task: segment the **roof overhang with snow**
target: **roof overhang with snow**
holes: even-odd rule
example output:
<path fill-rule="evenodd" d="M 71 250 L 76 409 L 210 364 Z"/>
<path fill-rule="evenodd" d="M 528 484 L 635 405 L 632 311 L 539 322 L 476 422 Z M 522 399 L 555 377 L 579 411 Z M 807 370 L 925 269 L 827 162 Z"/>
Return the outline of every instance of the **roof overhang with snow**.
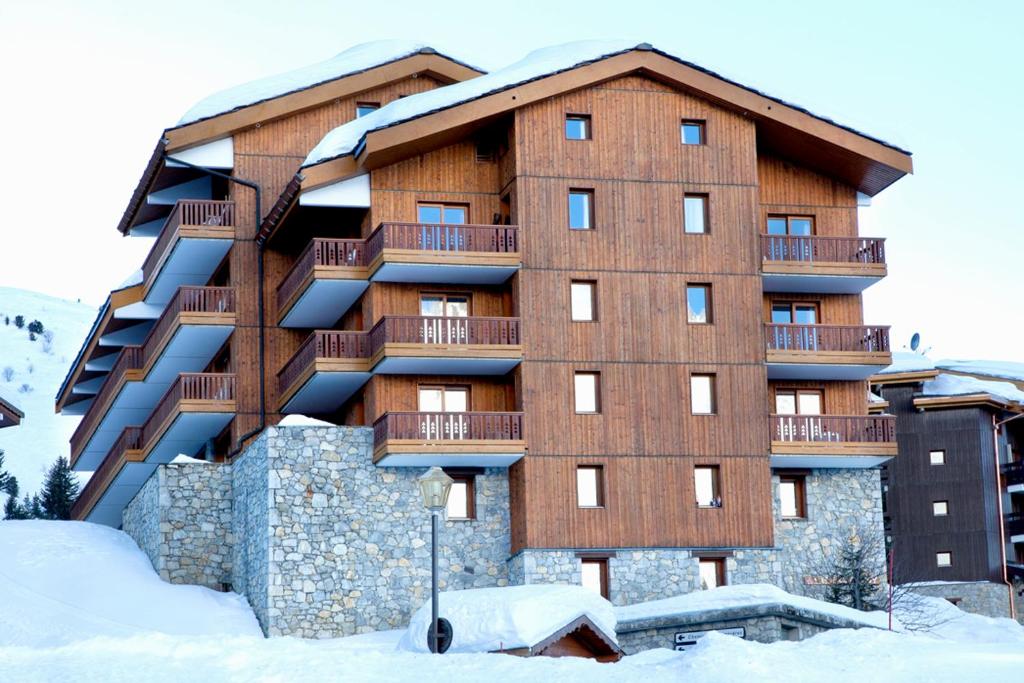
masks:
<path fill-rule="evenodd" d="M 884 373 L 875 374 L 869 378 L 869 384 L 874 385 L 911 384 L 921 383 L 933 379 L 939 375 L 938 370 L 923 370 L 919 371 Z"/>
<path fill-rule="evenodd" d="M 519 107 L 636 72 L 745 115 L 756 122 L 760 148 L 843 182 L 870 196 L 876 194 L 913 170 L 910 152 L 854 130 L 643 44 L 585 61 L 565 69 L 526 80 L 502 83 L 490 91 L 473 96 L 418 112 L 415 103 L 422 102 L 425 108 L 438 104 L 437 96 L 427 92 L 399 102 L 403 115 L 396 118 L 386 116 L 384 107 L 372 121 L 351 123 L 330 133 L 311 153 L 302 170 L 304 191 L 454 142 Z M 480 78 L 478 83 L 500 75 L 499 71 Z M 330 136 L 344 141 L 332 148 Z"/>
<path fill-rule="evenodd" d="M 17 426 L 24 417 L 24 413 L 8 401 L 0 397 L 0 428 Z"/>

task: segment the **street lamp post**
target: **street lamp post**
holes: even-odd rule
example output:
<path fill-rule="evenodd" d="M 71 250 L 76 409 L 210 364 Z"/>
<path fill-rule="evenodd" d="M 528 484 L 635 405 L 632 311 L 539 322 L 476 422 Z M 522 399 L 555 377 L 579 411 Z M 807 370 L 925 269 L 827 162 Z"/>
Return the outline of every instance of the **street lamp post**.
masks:
<path fill-rule="evenodd" d="M 436 653 L 440 652 L 440 628 L 438 610 L 438 532 L 439 518 L 446 505 L 453 481 L 441 468 L 436 466 L 430 468 L 418 481 L 424 505 L 431 512 L 431 554 L 432 558 L 431 577 L 431 616 L 432 631 L 429 644 L 431 652 Z"/>

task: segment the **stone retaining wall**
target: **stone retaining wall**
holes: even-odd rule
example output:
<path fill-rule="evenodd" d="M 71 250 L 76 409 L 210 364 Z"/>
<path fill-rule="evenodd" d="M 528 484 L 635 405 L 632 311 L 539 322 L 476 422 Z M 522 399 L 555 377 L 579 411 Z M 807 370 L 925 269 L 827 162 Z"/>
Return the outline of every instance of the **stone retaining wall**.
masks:
<path fill-rule="evenodd" d="M 1006 585 L 990 582 L 954 582 L 944 583 L 930 582 L 926 585 L 917 585 L 912 588 L 913 592 L 923 595 L 955 600 L 958 607 L 964 611 L 991 617 L 1010 617 L 1009 590 Z M 1015 594 L 1017 617 L 1024 624 L 1024 614 L 1021 614 L 1021 609 L 1024 605 L 1024 600 Z"/>

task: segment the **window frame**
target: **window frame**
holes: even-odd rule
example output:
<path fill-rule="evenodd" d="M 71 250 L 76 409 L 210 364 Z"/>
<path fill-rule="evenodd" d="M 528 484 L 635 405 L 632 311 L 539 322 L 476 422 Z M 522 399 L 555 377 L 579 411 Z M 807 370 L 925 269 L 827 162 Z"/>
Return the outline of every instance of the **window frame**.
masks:
<path fill-rule="evenodd" d="M 355 105 L 356 119 L 378 110 L 382 107 L 380 102 L 357 101 Z M 362 108 L 368 109 L 367 113 L 361 114 L 359 113 Z"/>
<path fill-rule="evenodd" d="M 947 461 L 946 456 L 946 449 L 929 449 L 929 462 L 930 466 L 942 466 L 946 465 Z M 940 461 L 936 462 L 934 458 L 934 454 L 940 454 Z"/>
<path fill-rule="evenodd" d="M 466 503 L 467 517 L 453 517 L 449 515 L 446 508 L 446 519 L 449 521 L 473 521 L 477 519 L 476 512 L 476 503 L 475 498 L 476 492 L 476 488 L 475 484 L 476 474 L 445 469 L 446 474 L 453 479 L 453 485 L 456 483 L 465 483 L 467 488 L 466 495 Z"/>
<path fill-rule="evenodd" d="M 712 416 L 717 415 L 718 402 L 717 401 L 717 373 L 695 372 L 689 373 L 689 392 L 690 414 L 694 416 Z M 709 378 L 709 394 L 710 412 L 695 412 L 694 407 L 694 378 L 705 377 Z"/>
<path fill-rule="evenodd" d="M 472 225 L 471 221 L 470 204 L 462 202 L 424 201 L 416 201 L 417 223 L 423 225 L 449 225 L 453 226 L 464 225 Z M 441 221 L 437 223 L 426 223 L 419 220 L 419 211 L 421 207 L 432 207 L 441 209 Z M 444 220 L 445 208 L 460 208 L 464 210 L 465 219 L 465 223 L 449 223 Z"/>
<path fill-rule="evenodd" d="M 937 551 L 935 554 L 936 567 L 945 569 L 953 567 L 953 556 L 952 551 L 948 550 L 944 550 L 942 551 Z M 940 557 L 944 555 L 948 557 L 948 563 L 944 564 L 940 563 Z"/>
<path fill-rule="evenodd" d="M 721 480 L 721 467 L 717 464 L 699 464 L 693 466 L 694 498 L 697 509 L 721 509 L 724 504 L 722 493 Z M 698 470 L 707 470 L 711 472 L 712 495 L 712 504 L 702 504 L 697 498 L 697 474 Z M 718 504 L 713 504 L 716 499 Z"/>
<path fill-rule="evenodd" d="M 700 325 L 710 325 L 714 324 L 712 283 L 701 282 L 699 283 L 686 283 L 686 292 L 687 324 Z M 702 289 L 704 293 L 705 321 L 695 321 L 690 319 L 690 314 L 689 297 L 691 289 Z"/>
<path fill-rule="evenodd" d="M 932 500 L 933 517 L 949 517 L 949 500 Z M 937 510 L 939 505 L 943 506 L 943 512 L 938 512 Z"/>
<path fill-rule="evenodd" d="M 576 505 L 577 509 L 604 509 L 606 505 L 604 465 L 598 464 L 580 464 L 575 467 Z M 595 492 L 596 505 L 585 505 L 581 504 L 581 499 L 580 480 L 579 475 L 582 470 L 589 470 L 594 472 Z"/>
<path fill-rule="evenodd" d="M 586 587 L 583 581 L 583 565 L 590 564 L 598 566 L 600 585 L 600 595 L 606 599 L 609 599 L 609 566 L 608 557 L 599 557 L 585 556 L 580 558 L 581 581 L 580 585 Z"/>
<path fill-rule="evenodd" d="M 817 235 L 817 229 L 816 216 L 812 214 L 811 215 L 803 214 L 788 214 L 770 213 L 765 216 L 764 234 L 779 237 L 811 237 Z M 809 220 L 811 227 L 810 235 L 796 235 L 791 232 L 792 220 Z M 768 221 L 773 219 L 781 219 L 786 221 L 786 232 L 783 236 L 768 232 Z"/>
<path fill-rule="evenodd" d="M 422 312 L 422 307 L 424 298 L 440 298 L 442 301 L 442 311 L 446 311 L 449 297 L 456 298 L 465 298 L 467 307 L 467 317 L 473 317 L 473 296 L 472 292 L 466 291 L 450 291 L 450 292 L 431 290 L 420 290 L 418 294 L 418 300 L 421 317 L 437 317 L 459 319 L 465 319 L 464 317 L 454 316 L 450 316 L 443 314 L 440 316 L 425 316 Z"/>
<path fill-rule="evenodd" d="M 588 141 L 593 139 L 592 118 L 592 114 L 572 113 L 566 112 L 563 124 L 563 133 L 567 141 Z M 582 121 L 584 124 L 584 137 L 579 138 L 569 137 L 568 125 L 569 121 Z"/>
<path fill-rule="evenodd" d="M 425 411 L 420 408 L 420 391 L 424 389 L 440 389 L 442 393 L 442 407 L 446 402 L 446 395 L 449 390 L 465 390 L 466 398 L 466 412 L 472 412 L 472 396 L 471 385 L 463 384 L 417 383 L 417 412 L 426 412 L 428 413 L 436 411 Z M 440 413 L 448 413 L 449 411 L 442 409 Z M 452 414 L 458 414 L 456 410 Z"/>
<path fill-rule="evenodd" d="M 801 300 L 782 298 L 780 299 L 771 299 L 769 303 L 769 324 L 776 324 L 805 325 L 807 323 L 775 323 L 772 318 L 776 306 L 788 305 L 790 319 L 794 321 L 797 317 L 796 312 L 799 307 L 814 307 L 815 313 L 815 324 L 819 325 L 823 324 L 822 319 L 822 302 L 819 300 Z"/>
<path fill-rule="evenodd" d="M 715 566 L 716 584 L 715 588 L 729 585 L 728 582 L 726 566 L 726 558 L 722 557 L 710 557 L 697 555 L 698 565 L 698 579 L 701 583 L 700 590 L 709 590 L 713 587 L 703 588 L 703 581 L 700 569 L 702 564 L 712 564 Z"/>
<path fill-rule="evenodd" d="M 801 415 L 812 416 L 822 416 L 828 414 L 825 402 L 825 397 L 826 393 L 824 387 L 806 388 L 783 386 L 777 386 L 773 388 L 773 403 L 772 407 L 774 415 L 789 415 L 796 416 Z M 814 394 L 819 396 L 820 413 L 814 414 L 800 412 L 800 403 L 799 399 L 802 394 Z M 786 395 L 787 394 L 792 395 L 796 412 L 792 413 L 783 413 L 778 411 L 778 398 L 780 394 Z"/>
<path fill-rule="evenodd" d="M 710 212 L 710 196 L 708 193 L 694 192 L 685 192 L 683 195 L 683 212 L 682 226 L 684 235 L 708 235 L 711 233 Z M 703 230 L 698 232 L 688 230 L 686 218 L 686 199 L 702 199 L 703 205 Z"/>
<path fill-rule="evenodd" d="M 806 520 L 808 517 L 807 512 L 806 475 L 798 474 L 779 474 L 780 492 L 779 517 L 784 520 Z M 784 515 L 782 507 L 781 485 L 791 483 L 794 485 L 794 498 L 796 505 L 796 515 Z"/>
<path fill-rule="evenodd" d="M 593 188 L 587 188 L 569 187 L 567 194 L 567 225 L 570 231 L 579 232 L 584 232 L 596 230 L 596 207 L 595 192 Z M 589 218 L 589 224 L 585 227 L 574 227 L 572 224 L 572 195 L 581 195 L 587 197 L 587 214 Z"/>
<path fill-rule="evenodd" d="M 570 321 L 585 323 L 598 322 L 599 317 L 598 306 L 597 280 L 574 279 L 570 279 Z M 590 294 L 591 318 L 576 318 L 573 308 L 573 298 L 572 291 L 574 285 L 586 285 L 590 287 Z"/>
<path fill-rule="evenodd" d="M 573 370 L 573 408 L 576 415 L 593 415 L 600 414 L 602 409 L 601 392 L 601 373 L 598 371 L 584 370 Z M 589 375 L 594 377 L 594 411 L 583 411 L 579 410 L 579 403 L 577 399 L 577 391 L 576 378 L 581 375 Z"/>
<path fill-rule="evenodd" d="M 703 146 L 707 145 L 707 123 L 706 119 L 689 119 L 685 118 L 680 120 L 680 141 L 683 146 Z M 698 128 L 700 141 L 696 143 L 686 142 L 685 135 L 685 129 L 688 125 Z"/>

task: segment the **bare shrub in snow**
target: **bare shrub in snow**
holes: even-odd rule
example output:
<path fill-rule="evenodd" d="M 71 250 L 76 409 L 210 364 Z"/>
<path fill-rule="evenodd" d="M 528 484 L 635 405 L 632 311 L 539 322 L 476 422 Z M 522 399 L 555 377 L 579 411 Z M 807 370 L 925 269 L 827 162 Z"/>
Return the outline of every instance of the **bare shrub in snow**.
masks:
<path fill-rule="evenodd" d="M 27 367 L 27 370 L 29 374 L 32 374 L 34 371 L 34 365 L 31 363 L 29 363 Z"/>
<path fill-rule="evenodd" d="M 9 382 L 13 379 L 15 372 L 12 366 L 5 366 L 0 373 L 5 381 Z"/>
<path fill-rule="evenodd" d="M 19 393 L 26 394 L 32 391 L 32 387 L 27 383 L 23 383 L 18 389 Z"/>
<path fill-rule="evenodd" d="M 45 330 L 42 334 L 44 341 L 52 344 L 55 335 L 54 334 L 53 330 Z"/>

